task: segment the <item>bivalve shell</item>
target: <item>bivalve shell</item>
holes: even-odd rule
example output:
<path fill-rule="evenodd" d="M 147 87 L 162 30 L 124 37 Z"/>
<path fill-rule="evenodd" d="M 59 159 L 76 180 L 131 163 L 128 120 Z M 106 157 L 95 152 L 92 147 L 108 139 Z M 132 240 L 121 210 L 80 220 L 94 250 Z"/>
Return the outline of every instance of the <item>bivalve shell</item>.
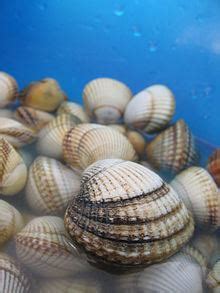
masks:
<path fill-rule="evenodd" d="M 209 273 L 206 282 L 209 287 L 213 289 L 213 293 L 219 293 L 220 291 L 220 260 L 218 260 L 214 265 L 211 271 Z"/>
<path fill-rule="evenodd" d="M 13 77 L 8 74 L 4 72 L 0 72 L 0 108 L 3 108 L 15 100 L 17 95 L 18 90 L 18 86 L 16 81 Z"/>
<path fill-rule="evenodd" d="M 81 120 L 82 123 L 87 123 L 89 122 L 89 118 L 81 105 L 78 104 L 73 102 L 68 102 L 64 101 L 60 106 L 58 109 L 57 113 L 58 115 L 63 114 L 71 114 L 77 117 Z"/>
<path fill-rule="evenodd" d="M 211 174 L 215 181 L 219 188 L 220 186 L 220 149 L 217 149 L 212 155 L 211 157 L 210 155 L 209 162 L 207 168 L 210 174 Z"/>

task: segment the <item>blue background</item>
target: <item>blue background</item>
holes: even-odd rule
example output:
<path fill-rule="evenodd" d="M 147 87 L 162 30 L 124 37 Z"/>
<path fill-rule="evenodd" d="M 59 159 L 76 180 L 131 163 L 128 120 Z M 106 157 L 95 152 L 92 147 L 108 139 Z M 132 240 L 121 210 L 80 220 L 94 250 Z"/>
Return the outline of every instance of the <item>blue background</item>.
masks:
<path fill-rule="evenodd" d="M 25 0 L 0 0 L 0 70 L 10 73 L 16 77 L 21 88 L 32 80 L 36 80 L 46 77 L 55 77 L 72 100 L 81 101 L 81 95 L 83 87 L 89 80 L 101 76 L 112 77 L 126 82 L 135 94 L 152 83 L 163 83 L 167 85 L 174 91 L 177 101 L 176 118 L 184 117 L 191 127 L 196 135 L 207 140 L 212 143 L 220 145 L 220 89 L 219 85 L 220 73 L 220 0 L 193 0 L 189 1 L 171 0 L 51 0 L 44 1 Z"/>

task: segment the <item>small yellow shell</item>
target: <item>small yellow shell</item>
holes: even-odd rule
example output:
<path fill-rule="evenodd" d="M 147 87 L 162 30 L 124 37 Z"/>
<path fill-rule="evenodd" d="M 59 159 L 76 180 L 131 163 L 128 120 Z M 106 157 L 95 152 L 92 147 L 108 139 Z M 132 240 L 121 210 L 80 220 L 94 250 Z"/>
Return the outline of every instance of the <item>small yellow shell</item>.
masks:
<path fill-rule="evenodd" d="M 209 287 L 213 289 L 213 293 L 219 293 L 220 291 L 220 260 L 218 260 L 215 264 L 210 272 L 209 273 L 206 282 Z"/>
<path fill-rule="evenodd" d="M 17 95 L 18 87 L 17 83 L 13 77 L 4 72 L 0 72 L 0 108 L 4 108 L 5 106 L 9 104 L 15 100 Z"/>
<path fill-rule="evenodd" d="M 68 102 L 64 101 L 60 106 L 58 109 L 57 113 L 58 115 L 63 114 L 71 114 L 77 117 L 81 120 L 82 123 L 87 123 L 89 122 L 89 118 L 82 107 L 82 106 L 76 103 L 72 102 Z"/>

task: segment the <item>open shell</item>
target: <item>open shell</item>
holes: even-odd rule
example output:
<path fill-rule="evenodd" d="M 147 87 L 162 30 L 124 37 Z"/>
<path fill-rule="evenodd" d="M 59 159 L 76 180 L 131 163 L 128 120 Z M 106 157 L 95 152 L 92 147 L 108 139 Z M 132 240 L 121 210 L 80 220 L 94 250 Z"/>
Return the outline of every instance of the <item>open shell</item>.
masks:
<path fill-rule="evenodd" d="M 15 100 L 17 95 L 18 87 L 17 83 L 13 77 L 6 73 L 0 71 L 0 108 L 3 108 Z"/>
<path fill-rule="evenodd" d="M 210 155 L 209 162 L 207 168 L 210 174 L 211 174 L 215 181 L 219 188 L 220 186 L 220 149 L 217 149 L 212 155 L 211 157 Z"/>
<path fill-rule="evenodd" d="M 89 122 L 89 118 L 84 110 L 81 105 L 78 104 L 73 102 L 68 102 L 64 101 L 60 106 L 57 111 L 57 113 L 58 115 L 63 114 L 71 114 L 77 117 L 81 120 L 82 123 L 87 123 Z"/>
<path fill-rule="evenodd" d="M 209 273 L 206 282 L 209 287 L 213 289 L 213 293 L 219 293 L 220 291 L 220 258 L 215 264 L 210 272 Z"/>

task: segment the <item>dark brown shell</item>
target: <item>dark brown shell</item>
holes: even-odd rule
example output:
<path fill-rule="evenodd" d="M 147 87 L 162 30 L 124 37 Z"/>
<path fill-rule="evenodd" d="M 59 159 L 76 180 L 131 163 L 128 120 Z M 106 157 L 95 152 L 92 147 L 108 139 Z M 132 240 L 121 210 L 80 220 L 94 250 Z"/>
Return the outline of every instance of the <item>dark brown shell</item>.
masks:
<path fill-rule="evenodd" d="M 216 149 L 212 155 L 210 156 L 207 168 L 210 174 L 211 174 L 215 181 L 219 188 L 220 186 L 220 149 Z"/>

